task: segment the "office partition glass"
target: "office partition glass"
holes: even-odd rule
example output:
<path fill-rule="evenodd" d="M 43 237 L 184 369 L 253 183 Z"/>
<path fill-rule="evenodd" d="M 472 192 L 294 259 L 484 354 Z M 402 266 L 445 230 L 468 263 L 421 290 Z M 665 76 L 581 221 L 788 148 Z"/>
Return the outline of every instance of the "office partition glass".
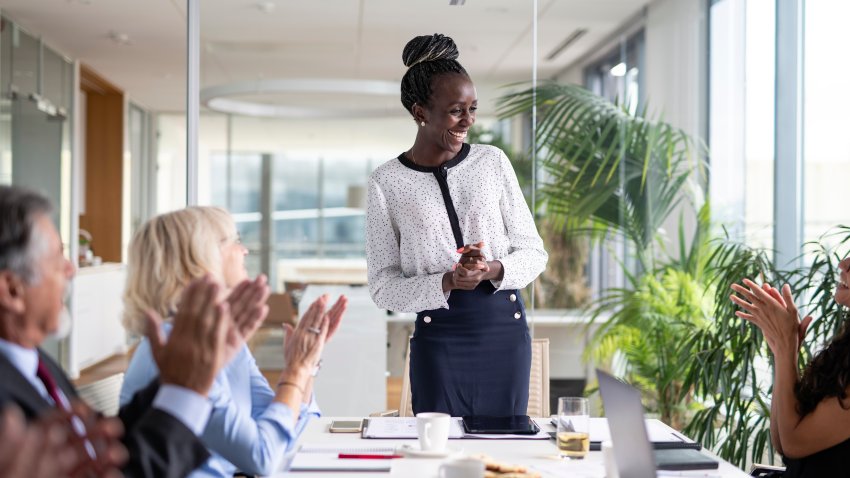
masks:
<path fill-rule="evenodd" d="M 360 342 L 377 338 L 377 347 L 341 358 L 326 354 L 322 386 L 331 390 L 342 369 L 346 384 L 354 380 L 361 384 L 356 395 L 335 401 L 332 392 L 321 393 L 323 410 L 344 415 L 351 403 L 373 403 L 371 410 L 357 409 L 358 414 L 385 408 L 386 372 L 399 376 L 394 360 L 361 362 L 358 357 L 370 353 L 383 356 L 388 334 L 405 343 L 411 329 L 407 321 L 388 328 L 382 312 L 371 302 L 366 285 L 365 222 L 367 180 L 374 169 L 412 147 L 418 128 L 400 102 L 399 84 L 406 70 L 401 57 L 405 43 L 415 36 L 438 32 L 451 36 L 458 45 L 460 60 L 476 84 L 479 106 L 475 131 L 507 133 L 517 151 L 525 152 L 530 145 L 497 121 L 495 99 L 505 92 L 501 85 L 531 80 L 531 36 L 532 2 L 498 1 L 452 6 L 446 1 L 409 3 L 389 0 L 337 1 L 317 3 L 262 2 L 248 6 L 221 2 L 201 2 L 201 98 L 203 110 L 199 132 L 199 203 L 224 205 L 232 210 L 248 250 L 249 272 L 266 272 L 275 291 L 289 291 L 295 298 L 330 284 L 343 284 L 352 304 L 346 318 L 362 335 Z M 518 176 L 531 178 L 530 163 L 524 162 Z M 261 369 L 275 366 L 259 357 Z"/>
<path fill-rule="evenodd" d="M 237 213 L 258 237 L 251 248 L 250 259 L 272 278 L 273 288 L 282 291 L 286 282 L 304 281 L 304 277 L 289 277 L 299 264 L 316 263 L 320 268 L 342 259 L 348 268 L 359 267 L 365 282 L 365 197 L 367 178 L 373 169 L 411 147 L 417 128 L 399 101 L 399 82 L 406 69 L 400 57 L 405 43 L 416 35 L 438 32 L 454 37 L 460 52 L 459 59 L 476 83 L 480 105 L 476 127 L 485 132 L 498 129 L 495 102 L 504 84 L 531 80 L 531 37 L 526 28 L 532 20 L 532 2 L 500 2 L 490 5 L 470 4 L 459 7 L 443 2 L 411 5 L 384 0 L 365 2 L 336 2 L 332 9 L 324 5 L 291 5 L 264 3 L 244 8 L 224 2 L 206 2 L 201 5 L 201 101 L 205 111 L 199 132 L 201 145 L 217 142 L 217 148 L 199 148 L 199 202 L 227 205 L 224 194 L 263 197 L 252 210 Z M 256 182 L 239 181 L 233 171 L 257 169 L 255 161 L 268 163 Z M 505 27 L 498 33 L 477 28 L 471 33 L 466 25 L 487 19 Z M 520 176 L 531 178 L 530 163 L 525 161 Z M 529 147 L 528 142 L 515 144 L 520 153 Z M 230 175 L 219 174 L 223 164 L 229 165 Z M 409 19 L 402 24 L 390 19 L 395 15 Z M 271 227 L 260 227 L 265 219 Z"/>

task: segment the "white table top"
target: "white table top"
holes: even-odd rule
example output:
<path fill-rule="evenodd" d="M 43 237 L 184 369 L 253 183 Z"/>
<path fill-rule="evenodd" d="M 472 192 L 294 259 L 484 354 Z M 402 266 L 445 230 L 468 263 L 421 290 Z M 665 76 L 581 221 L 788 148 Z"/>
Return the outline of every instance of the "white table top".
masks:
<path fill-rule="evenodd" d="M 462 449 L 462 454 L 486 454 L 501 463 L 524 465 L 546 477 L 605 478 L 602 453 L 592 450 L 584 460 L 562 460 L 558 458 L 556 446 L 552 440 L 490 440 L 458 439 L 449 441 L 450 448 Z M 358 418 L 326 417 L 311 421 L 298 443 L 306 445 L 337 445 L 341 447 L 373 447 L 400 446 L 404 444 L 416 445 L 416 440 L 394 439 L 362 439 L 358 433 L 328 433 L 328 426 L 333 419 L 360 419 Z M 294 472 L 278 473 L 275 477 L 302 476 L 316 478 L 363 477 L 385 477 L 436 478 L 440 464 L 448 459 L 401 458 L 391 460 L 391 473 L 338 472 L 329 473 L 321 472 Z M 749 475 L 720 459 L 720 469 L 707 472 L 689 472 L 678 476 L 704 477 L 743 478 Z M 541 425 L 551 427 L 546 420 L 537 420 Z M 666 474 L 658 476 L 672 476 Z"/>

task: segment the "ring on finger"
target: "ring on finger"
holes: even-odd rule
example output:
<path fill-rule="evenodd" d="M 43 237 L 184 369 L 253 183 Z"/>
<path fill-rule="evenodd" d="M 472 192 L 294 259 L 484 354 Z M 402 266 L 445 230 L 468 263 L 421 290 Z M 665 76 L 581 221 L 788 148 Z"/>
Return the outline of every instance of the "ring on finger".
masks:
<path fill-rule="evenodd" d="M 321 334 L 321 329 L 317 327 L 312 326 L 307 328 L 308 331 L 315 334 Z"/>

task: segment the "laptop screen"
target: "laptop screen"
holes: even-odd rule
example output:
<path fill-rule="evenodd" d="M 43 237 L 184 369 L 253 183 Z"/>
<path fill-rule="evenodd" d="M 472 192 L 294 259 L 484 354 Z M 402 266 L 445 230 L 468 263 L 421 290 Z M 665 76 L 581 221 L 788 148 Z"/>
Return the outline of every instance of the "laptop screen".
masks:
<path fill-rule="evenodd" d="M 603 371 L 597 369 L 597 377 L 610 432 L 615 457 L 620 478 L 656 478 L 656 467 L 653 450 L 646 431 L 643 409 L 639 392 L 635 389 Z"/>

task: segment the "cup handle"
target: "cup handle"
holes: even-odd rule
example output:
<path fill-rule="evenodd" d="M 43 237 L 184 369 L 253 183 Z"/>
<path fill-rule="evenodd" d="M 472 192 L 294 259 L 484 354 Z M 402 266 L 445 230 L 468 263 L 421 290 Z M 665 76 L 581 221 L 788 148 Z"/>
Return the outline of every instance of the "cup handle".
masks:
<path fill-rule="evenodd" d="M 429 432 L 433 424 L 429 423 L 425 423 L 423 429 L 423 435 L 422 439 L 426 449 L 430 450 L 432 448 L 431 445 L 430 434 Z"/>

